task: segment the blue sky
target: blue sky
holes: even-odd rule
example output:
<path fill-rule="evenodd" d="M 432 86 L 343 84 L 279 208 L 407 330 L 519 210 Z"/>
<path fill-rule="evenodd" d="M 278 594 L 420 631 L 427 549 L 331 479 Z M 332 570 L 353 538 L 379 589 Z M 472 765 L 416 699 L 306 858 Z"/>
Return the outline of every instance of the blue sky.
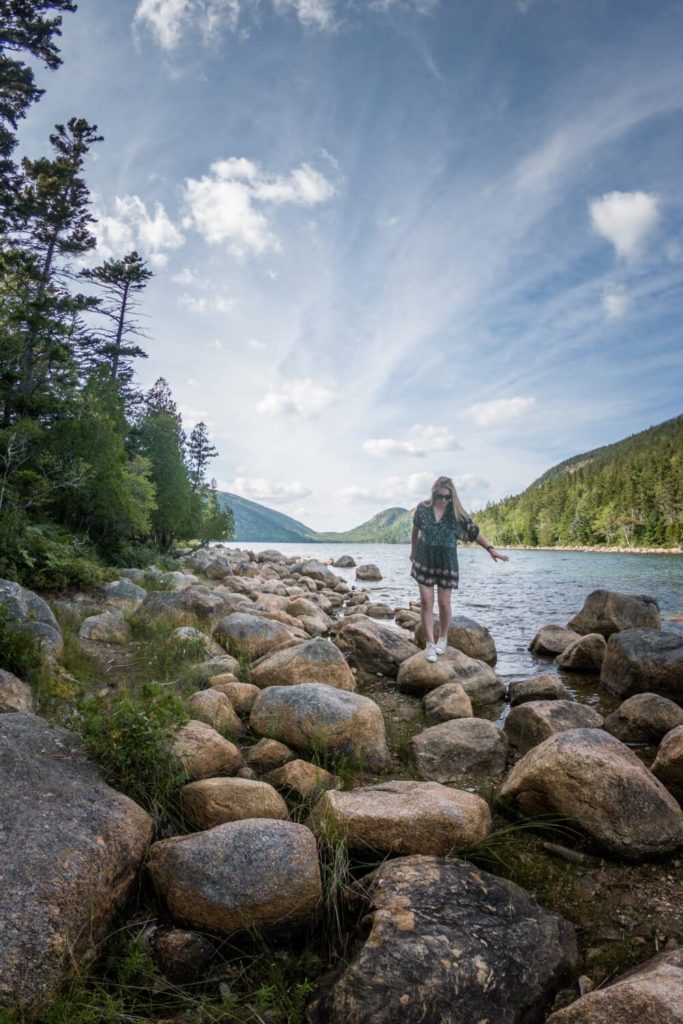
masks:
<path fill-rule="evenodd" d="M 683 354 L 683 4 L 629 0 L 103 0 L 81 0 L 80 11 L 64 17 L 61 70 L 38 75 L 47 92 L 22 129 L 23 152 L 42 153 L 52 124 L 77 114 L 97 123 L 105 138 L 88 164 L 101 257 L 139 248 L 156 273 L 145 295 L 148 361 L 139 364 L 140 383 L 148 387 L 160 374 L 168 378 L 188 428 L 202 418 L 221 453 L 212 467 L 221 487 L 288 513 L 319 529 L 345 529 L 392 505 L 413 506 L 440 473 L 454 476 L 464 505 L 472 509 L 522 489 L 552 465 L 576 453 L 607 444 L 680 413 Z"/>

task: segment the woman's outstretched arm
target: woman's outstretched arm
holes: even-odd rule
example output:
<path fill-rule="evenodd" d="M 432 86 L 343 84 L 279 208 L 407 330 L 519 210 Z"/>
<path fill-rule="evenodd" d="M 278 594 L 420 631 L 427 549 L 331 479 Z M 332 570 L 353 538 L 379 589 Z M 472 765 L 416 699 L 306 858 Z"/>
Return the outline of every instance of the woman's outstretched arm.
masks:
<path fill-rule="evenodd" d="M 508 561 L 510 556 L 500 554 L 487 538 L 480 532 L 479 533 L 476 539 L 476 543 L 486 550 L 494 560 Z"/>

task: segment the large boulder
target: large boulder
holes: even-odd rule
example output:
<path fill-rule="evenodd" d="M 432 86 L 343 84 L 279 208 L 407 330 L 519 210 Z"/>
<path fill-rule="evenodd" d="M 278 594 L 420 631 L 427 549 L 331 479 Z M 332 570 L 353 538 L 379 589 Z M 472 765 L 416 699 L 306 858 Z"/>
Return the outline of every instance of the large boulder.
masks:
<path fill-rule="evenodd" d="M 138 606 L 144 599 L 147 595 L 147 591 L 142 587 L 134 583 L 131 579 L 121 578 L 122 579 L 105 584 L 102 589 L 107 603 L 115 604 L 120 606 L 134 608 Z"/>
<path fill-rule="evenodd" d="M 173 630 L 168 639 L 174 650 L 182 657 L 195 658 L 199 657 L 210 658 L 222 657 L 225 653 L 224 649 L 214 640 L 204 632 L 192 626 L 181 626 Z"/>
<path fill-rule="evenodd" d="M 225 694 L 210 687 L 204 690 L 198 691 L 188 697 L 187 702 L 191 713 L 195 719 L 202 721 L 221 733 L 226 733 L 235 738 L 239 736 L 242 730 L 242 724 L 229 699 Z"/>
<path fill-rule="evenodd" d="M 369 850 L 381 854 L 411 854 L 416 853 L 440 855 L 460 851 L 481 841 L 491 831 L 491 816 L 487 803 L 477 795 L 452 789 L 435 782 L 403 781 L 391 781 L 347 791 L 326 792 L 318 801 L 312 811 L 309 822 L 317 835 L 344 840 L 351 849 Z"/>
<path fill-rule="evenodd" d="M 199 619 L 206 620 L 224 613 L 223 599 L 208 587 L 199 585 L 172 591 L 156 591 L 149 593 L 135 611 L 135 617 L 151 619 L 160 619 L 180 623 L 194 616 Z"/>
<path fill-rule="evenodd" d="M 331 641 L 321 638 L 316 638 L 271 654 L 261 659 L 252 669 L 251 678 L 252 682 L 259 687 L 296 685 L 308 683 L 320 683 L 350 691 L 355 690 L 355 679 L 342 653 Z"/>
<path fill-rule="evenodd" d="M 80 627 L 78 635 L 82 639 L 117 644 L 126 644 L 132 640 L 132 630 L 121 609 L 110 609 L 102 613 L 86 618 Z"/>
<path fill-rule="evenodd" d="M 30 688 L 23 682 L 10 672 L 0 669 L 0 713 L 19 712 L 34 714 L 35 706 Z"/>
<path fill-rule="evenodd" d="M 492 668 L 483 662 L 473 658 L 453 648 L 447 648 L 444 654 L 435 662 L 427 662 L 424 652 L 419 652 L 401 663 L 397 678 L 398 689 L 402 692 L 421 696 L 430 691 L 446 683 L 457 682 L 461 684 L 470 698 L 473 704 L 485 704 L 494 703 L 504 698 L 505 690 Z"/>
<path fill-rule="evenodd" d="M 505 722 L 504 729 L 511 747 L 519 753 L 524 753 L 556 733 L 570 729 L 589 728 L 600 729 L 603 724 L 603 717 L 591 707 L 571 700 L 540 700 L 524 703 L 512 709 Z"/>
<path fill-rule="evenodd" d="M 357 564 L 352 556 L 348 555 L 343 555 L 335 560 L 334 565 L 335 567 L 344 568 L 353 568 Z"/>
<path fill-rule="evenodd" d="M 554 657 L 562 652 L 572 643 L 579 638 L 579 633 L 556 624 L 549 624 L 540 628 L 529 645 L 529 650 L 539 656 Z"/>
<path fill-rule="evenodd" d="M 229 822 L 253 818 L 289 819 L 288 809 L 283 799 L 272 786 L 264 782 L 241 778 L 209 778 L 192 782 L 183 787 L 180 794 L 182 809 L 185 817 L 196 829 L 205 830 Z"/>
<path fill-rule="evenodd" d="M 550 1016 L 546 1024 L 680 1024 L 683 1019 L 683 948 L 679 947 L 659 954 L 596 991 L 591 992 Z"/>
<path fill-rule="evenodd" d="M 472 703 L 462 685 L 457 682 L 449 682 L 427 693 L 423 702 L 427 719 L 429 721 L 438 723 L 454 719 L 473 717 Z"/>
<path fill-rule="evenodd" d="M 512 681 L 509 685 L 508 695 L 512 708 L 530 701 L 545 700 L 565 700 L 570 699 L 571 693 L 557 675 L 544 674 L 524 679 Z"/>
<path fill-rule="evenodd" d="M 303 684 L 288 687 L 272 686 L 262 691 L 255 703 L 250 716 L 250 724 L 257 733 L 282 742 L 297 749 L 319 753 L 332 758 L 346 757 L 355 764 L 372 771 L 382 770 L 389 764 L 389 757 L 381 709 L 369 698 L 321 684 Z"/>
<path fill-rule="evenodd" d="M 339 578 L 325 565 L 316 559 L 310 559 L 292 566 L 292 575 L 297 576 L 303 576 L 317 583 L 321 583 L 333 589 L 334 589 L 339 582 Z"/>
<path fill-rule="evenodd" d="M 238 681 L 230 672 L 213 677 L 211 681 L 211 688 L 219 691 L 227 696 L 237 714 L 241 716 L 248 716 L 260 691 L 259 687 L 252 684 Z"/>
<path fill-rule="evenodd" d="M 559 817 L 584 832 L 599 849 L 628 861 L 640 861 L 674 851 L 683 844 L 683 812 L 671 795 L 631 750 L 604 730 L 581 728 L 558 733 L 531 749 L 512 770 L 500 789 L 499 798 L 502 804 L 528 817 L 551 815 Z"/>
<path fill-rule="evenodd" d="M 628 697 L 636 693 L 649 692 L 656 693 L 683 704 L 683 635 L 670 631 L 660 631 L 652 629 L 629 629 L 610 637 L 601 673 L 600 682 L 609 691 L 623 698 Z"/>
<path fill-rule="evenodd" d="M 374 672 L 395 678 L 402 663 L 419 652 L 415 645 L 399 630 L 366 617 L 354 617 L 341 626 L 336 638 L 337 644 L 342 651 L 347 654 L 352 664 L 369 672 Z"/>
<path fill-rule="evenodd" d="M 322 895 L 316 839 L 304 825 L 270 819 L 249 819 L 220 825 L 208 831 L 175 837 L 155 843 L 150 847 L 148 866 L 155 887 L 175 919 L 192 927 L 228 935 L 237 930 L 297 924 L 308 921 L 314 913 Z"/>
<path fill-rule="evenodd" d="M 683 726 L 678 726 L 665 735 L 659 747 L 656 758 L 652 766 L 652 771 L 683 807 Z"/>
<path fill-rule="evenodd" d="M 234 656 L 245 655 L 251 658 L 257 658 L 270 652 L 275 648 L 292 639 L 293 634 L 290 628 L 278 622 L 248 613 L 236 612 L 222 618 L 215 626 L 214 636 L 225 649 Z"/>
<path fill-rule="evenodd" d="M 639 628 L 656 630 L 662 628 L 658 604 L 655 598 L 645 595 L 632 595 L 599 589 L 588 595 L 581 610 L 568 624 L 568 628 L 582 635 L 593 633 L 600 633 L 606 638 L 619 631 Z"/>
<path fill-rule="evenodd" d="M 488 629 L 469 617 L 461 615 L 455 615 L 452 619 L 448 629 L 448 646 L 460 651 L 471 658 L 479 660 L 493 666 L 497 660 L 497 652 L 495 642 Z M 426 642 L 426 633 L 421 621 L 417 626 L 415 632 L 415 639 L 423 647 Z M 440 628 L 437 621 L 434 625 L 434 639 L 440 639 Z"/>
<path fill-rule="evenodd" d="M 658 743 L 663 736 L 678 726 L 683 725 L 683 708 L 667 698 L 651 693 L 636 694 L 625 701 L 611 714 L 605 719 L 604 728 L 619 739 L 627 743 Z"/>
<path fill-rule="evenodd" d="M 0 579 L 0 615 L 6 628 L 26 633 L 34 639 L 45 657 L 58 658 L 63 651 L 63 636 L 58 623 L 48 604 L 34 592 L 13 581 Z"/>
<path fill-rule="evenodd" d="M 491 722 L 477 718 L 465 718 L 447 721 L 429 728 L 413 737 L 411 745 L 418 771 L 423 778 L 442 783 L 448 783 L 463 787 L 483 787 L 497 782 L 505 769 L 508 746 L 508 740 L 504 733 Z"/>
<path fill-rule="evenodd" d="M 358 884 L 370 906 L 371 932 L 340 978 L 314 998 L 309 1010 L 309 1024 L 518 1024 L 542 1024 L 556 993 L 570 982 L 577 966 L 578 954 L 573 926 L 554 913 L 540 908 L 519 886 L 460 861 L 427 856 L 413 856 L 387 861 Z"/>
<path fill-rule="evenodd" d="M 374 582 L 381 581 L 383 577 L 378 567 L 373 564 L 370 563 L 357 566 L 355 576 L 358 581 L 369 582 Z"/>
<path fill-rule="evenodd" d="M 278 741 L 264 737 L 246 751 L 246 757 L 247 765 L 257 772 L 269 772 L 282 766 L 296 757 L 291 748 Z"/>
<path fill-rule="evenodd" d="M 66 974 L 90 957 L 134 889 L 137 874 L 152 834 L 152 820 L 142 808 L 104 783 L 75 736 L 36 717 L 19 713 L 0 715 L 0 834 L 4 838 L 0 877 L 0 1005 L 28 1010 L 50 1002 Z"/>
<path fill-rule="evenodd" d="M 568 646 L 556 657 L 555 661 L 558 667 L 566 671 L 589 672 L 599 673 L 605 656 L 606 648 L 606 642 L 602 634 L 596 633 L 591 633 L 580 637 Z"/>
<path fill-rule="evenodd" d="M 245 764 L 240 750 L 208 724 L 202 721 L 191 720 L 179 729 L 169 743 L 169 751 L 179 770 L 184 772 L 192 779 L 196 780 L 221 775 L 233 775 Z"/>
<path fill-rule="evenodd" d="M 282 766 L 268 773 L 265 780 L 273 786 L 286 792 L 307 800 L 313 799 L 326 790 L 336 788 L 341 784 L 339 779 L 319 766 L 301 759 L 289 760 Z"/>

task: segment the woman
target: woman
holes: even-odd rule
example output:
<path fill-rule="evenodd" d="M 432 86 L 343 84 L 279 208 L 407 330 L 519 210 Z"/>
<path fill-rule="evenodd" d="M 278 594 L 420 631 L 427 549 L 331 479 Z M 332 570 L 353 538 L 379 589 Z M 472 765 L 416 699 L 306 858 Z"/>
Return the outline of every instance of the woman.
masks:
<path fill-rule="evenodd" d="M 448 630 L 451 619 L 451 590 L 458 587 L 459 576 L 457 553 L 457 539 L 464 539 L 476 543 L 489 552 L 494 561 L 509 561 L 508 556 L 499 553 L 467 515 L 458 497 L 452 479 L 441 475 L 432 486 L 431 499 L 421 502 L 414 512 L 410 559 L 412 563 L 411 575 L 419 585 L 422 621 L 426 636 L 426 659 L 432 663 L 446 650 Z M 440 631 L 438 643 L 434 642 L 433 604 L 435 584 L 437 588 Z"/>

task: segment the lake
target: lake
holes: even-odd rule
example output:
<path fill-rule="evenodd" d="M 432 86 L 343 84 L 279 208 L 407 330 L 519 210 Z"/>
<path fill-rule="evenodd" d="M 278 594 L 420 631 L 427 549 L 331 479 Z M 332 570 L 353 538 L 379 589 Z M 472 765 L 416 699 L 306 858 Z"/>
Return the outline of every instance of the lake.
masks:
<path fill-rule="evenodd" d="M 509 550 L 509 563 L 494 563 L 480 547 L 459 547 L 460 589 L 454 593 L 453 611 L 475 619 L 490 630 L 499 651 L 496 671 L 505 682 L 554 669 L 550 661 L 533 656 L 526 648 L 540 626 L 550 623 L 565 624 L 581 607 L 586 596 L 595 589 L 608 589 L 626 593 L 651 595 L 659 601 L 664 628 L 683 633 L 683 592 L 683 555 L 620 554 L 573 551 L 549 551 Z M 378 566 L 384 579 L 376 583 L 355 583 L 355 569 L 332 570 L 348 582 L 371 593 L 372 600 L 403 608 L 418 599 L 417 586 L 410 576 L 409 544 L 366 544 L 235 542 L 235 546 L 255 552 L 274 548 L 289 556 L 299 555 L 324 560 L 350 554 L 358 564 L 372 563 Z M 562 679 L 571 684 L 579 699 L 608 708 L 595 687 L 595 678 L 564 675 Z"/>

